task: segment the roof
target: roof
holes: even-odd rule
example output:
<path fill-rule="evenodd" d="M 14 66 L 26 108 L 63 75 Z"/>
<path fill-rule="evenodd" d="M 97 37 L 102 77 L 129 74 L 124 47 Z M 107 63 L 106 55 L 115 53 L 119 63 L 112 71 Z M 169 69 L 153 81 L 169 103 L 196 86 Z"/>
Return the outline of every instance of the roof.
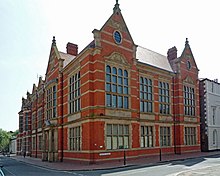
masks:
<path fill-rule="evenodd" d="M 174 72 L 173 71 L 167 57 L 165 56 L 150 50 L 142 47 L 140 46 L 137 47 L 136 58 L 139 60 L 137 61 L 156 67 L 170 72 Z"/>
<path fill-rule="evenodd" d="M 67 66 L 76 56 L 75 56 L 61 52 L 59 52 L 61 59 L 65 60 L 64 61 L 63 64 L 63 68 Z"/>

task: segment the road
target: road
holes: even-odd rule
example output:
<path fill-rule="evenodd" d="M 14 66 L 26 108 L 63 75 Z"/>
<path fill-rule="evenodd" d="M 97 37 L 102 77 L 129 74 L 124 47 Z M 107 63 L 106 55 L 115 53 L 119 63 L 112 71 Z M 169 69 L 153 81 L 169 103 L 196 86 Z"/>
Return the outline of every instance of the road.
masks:
<path fill-rule="evenodd" d="M 220 174 L 220 156 L 216 156 L 212 157 L 208 157 L 191 159 L 179 161 L 175 161 L 168 163 L 163 163 L 159 165 L 150 166 L 134 167 L 130 167 L 121 169 L 117 169 L 105 171 L 104 170 L 89 172 L 76 172 L 84 175 L 97 176 L 150 176 L 207 176 L 219 176 Z"/>
<path fill-rule="evenodd" d="M 5 175 L 6 176 L 74 176 L 81 176 L 81 174 L 77 174 L 70 172 L 57 171 L 44 168 L 36 166 L 31 165 L 26 163 L 17 161 L 8 157 L 4 157 L 0 156 L 0 161 L 3 165 L 4 166 L 3 169 L 2 169 Z"/>
<path fill-rule="evenodd" d="M 161 163 L 157 165 L 145 166 L 132 166 L 107 170 L 83 171 L 68 171 L 68 172 L 52 170 L 28 164 L 12 159 L 8 157 L 0 157 L 0 162 L 4 164 L 3 170 L 6 176 L 27 176 L 51 176 L 49 175 L 56 176 L 102 176 L 151 176 L 202 176 L 206 175 L 215 176 L 220 176 L 220 156 L 212 156 L 214 157 L 209 157 L 190 159 L 186 160 L 169 162 L 165 163 Z"/>

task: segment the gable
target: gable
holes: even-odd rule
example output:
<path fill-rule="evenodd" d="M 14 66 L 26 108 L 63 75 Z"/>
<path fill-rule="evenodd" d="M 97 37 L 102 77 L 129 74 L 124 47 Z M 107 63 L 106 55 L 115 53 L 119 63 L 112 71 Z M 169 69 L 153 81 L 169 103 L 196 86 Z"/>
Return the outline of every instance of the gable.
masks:
<path fill-rule="evenodd" d="M 191 49 L 187 38 L 186 37 L 185 47 L 179 59 L 180 59 L 180 60 L 183 64 L 181 65 L 184 65 L 186 70 L 191 71 L 189 70 L 194 70 L 198 72 L 199 70 L 196 63 Z"/>
<path fill-rule="evenodd" d="M 53 39 L 50 52 L 48 63 L 46 73 L 46 77 L 51 73 L 52 73 L 55 68 L 55 67 L 58 62 L 59 57 L 60 59 L 59 53 L 57 48 L 56 43 L 55 37 L 53 37 Z"/>
<path fill-rule="evenodd" d="M 133 47 L 134 43 L 126 24 L 121 12 L 118 2 L 117 1 L 113 10 L 113 14 L 110 17 L 105 23 L 100 30 L 96 30 L 96 29 L 93 31 L 94 37 L 95 46 L 100 47 L 102 47 L 102 44 L 105 43 L 110 44 L 113 46 L 125 47 L 130 49 L 133 50 Z M 115 33 L 117 33 L 120 35 L 121 39 L 120 43 L 115 40 Z"/>

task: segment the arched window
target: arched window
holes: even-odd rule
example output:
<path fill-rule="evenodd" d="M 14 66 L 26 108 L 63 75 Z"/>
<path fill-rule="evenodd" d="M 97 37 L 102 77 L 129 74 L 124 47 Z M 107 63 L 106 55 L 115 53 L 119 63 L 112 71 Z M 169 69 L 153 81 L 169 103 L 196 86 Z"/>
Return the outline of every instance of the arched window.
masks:
<path fill-rule="evenodd" d="M 123 70 L 122 68 L 110 67 L 108 64 L 106 67 L 106 105 L 107 107 L 118 108 L 122 108 L 127 109 L 129 108 L 128 103 L 128 95 L 129 91 L 128 86 L 128 74 L 127 70 Z M 111 71 L 112 69 L 112 73 Z"/>

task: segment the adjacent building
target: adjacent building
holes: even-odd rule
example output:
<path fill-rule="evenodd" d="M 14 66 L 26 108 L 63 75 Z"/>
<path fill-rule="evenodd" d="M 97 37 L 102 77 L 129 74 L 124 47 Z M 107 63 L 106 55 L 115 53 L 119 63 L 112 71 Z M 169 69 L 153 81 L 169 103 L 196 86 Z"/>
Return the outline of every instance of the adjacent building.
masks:
<path fill-rule="evenodd" d="M 164 153 L 173 153 L 180 154 L 184 152 L 193 152 L 200 151 L 200 125 L 198 69 L 187 38 L 181 55 L 177 58 L 177 47 L 168 50 L 167 56 L 165 56 L 135 44 L 120 10 L 117 0 L 112 14 L 100 30 L 93 29 L 93 39 L 79 54 L 77 44 L 67 43 L 67 53 L 60 52 L 57 47 L 55 37 L 53 38 L 45 79 L 40 78 L 37 86 L 33 85 L 33 91 L 22 104 L 22 109 L 19 115 L 19 119 L 18 152 L 25 148 L 30 152 L 32 157 L 38 157 L 46 161 L 59 161 L 68 160 L 93 163 L 97 162 L 122 159 L 125 151 L 128 159 L 153 155 L 158 155 L 160 151 Z M 27 145 L 27 140 L 31 142 L 31 150 Z M 27 122 L 29 128 L 25 128 L 27 119 L 32 120 Z M 27 102 L 32 102 L 26 109 Z M 28 111 L 28 119 L 26 114 Z"/>
<path fill-rule="evenodd" d="M 220 133 L 220 85 L 217 79 L 213 80 L 205 79 L 201 79 L 200 82 L 200 96 L 201 116 L 201 147 L 202 151 L 209 151 L 216 150 L 220 149 L 220 141 L 219 139 Z"/>
<path fill-rule="evenodd" d="M 27 98 L 22 98 L 22 102 L 21 111 L 17 114 L 19 114 L 19 133 L 17 136 L 17 154 L 20 155 L 24 154 L 24 151 L 29 157 L 31 154 L 31 139 L 32 135 L 31 130 L 31 119 L 32 113 L 31 109 L 32 105 L 31 99 L 31 95 L 28 91 L 27 94 Z"/>

